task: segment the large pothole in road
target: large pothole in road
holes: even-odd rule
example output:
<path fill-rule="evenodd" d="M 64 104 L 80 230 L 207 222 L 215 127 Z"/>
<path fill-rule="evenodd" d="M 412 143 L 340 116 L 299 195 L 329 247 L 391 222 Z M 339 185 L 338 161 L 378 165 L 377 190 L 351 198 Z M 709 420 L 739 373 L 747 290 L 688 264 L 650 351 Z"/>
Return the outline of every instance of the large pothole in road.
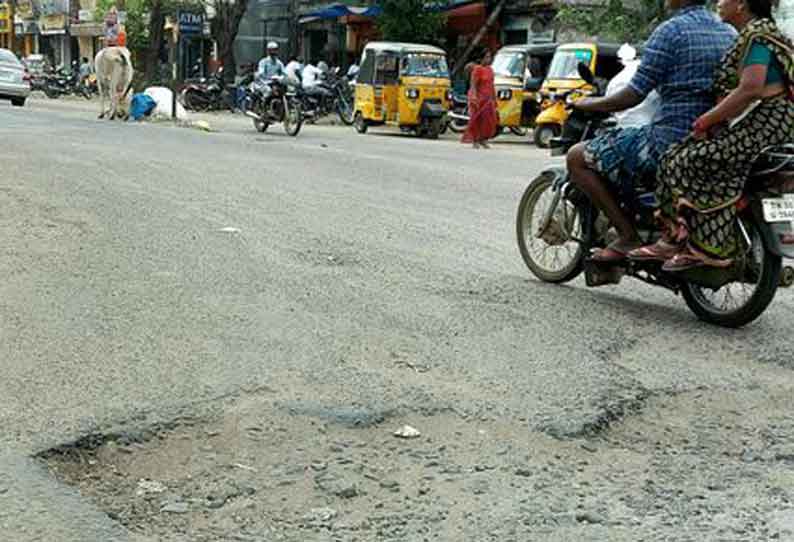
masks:
<path fill-rule="evenodd" d="M 388 409 L 336 406 L 328 407 L 299 403 L 279 404 L 256 400 L 240 400 L 215 420 L 157 428 L 145 433 L 94 436 L 41 455 L 53 473 L 130 530 L 160 540 L 221 541 L 261 541 L 510 540 L 530 532 L 551 532 L 563 525 L 574 528 L 582 524 L 571 501 L 574 489 L 558 485 L 589 468 L 590 454 L 575 443 L 559 443 L 543 435 L 531 433 L 525 425 L 468 419 L 443 410 L 431 415 L 402 413 Z M 400 438 L 394 433 L 408 424 L 422 433 L 414 438 Z M 607 517 L 593 497 L 591 520 Z"/>
<path fill-rule="evenodd" d="M 794 435 L 786 414 L 790 401 L 777 398 L 781 406 L 768 419 L 746 420 L 738 407 L 752 398 L 751 409 L 771 404 L 762 389 L 737 401 L 729 390 L 718 396 L 707 392 L 649 398 L 644 409 L 616 426 L 603 429 L 596 440 L 560 440 L 529 430 L 525 424 L 462 417 L 445 410 L 428 416 L 376 408 L 271 403 L 261 399 L 240 399 L 213 420 L 156 427 L 142 432 L 93 436 L 41 455 L 53 473 L 129 529 L 160 541 L 352 541 L 475 540 L 688 540 L 712 535 L 731 540 L 768 540 L 774 533 L 794 532 L 794 498 L 790 468 Z M 411 440 L 395 436 L 394 431 L 408 423 L 422 433 Z"/>

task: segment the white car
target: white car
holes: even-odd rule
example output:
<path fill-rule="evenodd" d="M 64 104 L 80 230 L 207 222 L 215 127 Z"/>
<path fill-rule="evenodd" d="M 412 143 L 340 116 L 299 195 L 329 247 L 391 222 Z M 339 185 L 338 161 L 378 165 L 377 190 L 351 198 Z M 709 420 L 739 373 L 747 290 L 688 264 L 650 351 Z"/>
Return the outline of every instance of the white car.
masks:
<path fill-rule="evenodd" d="M 25 68 L 13 52 L 6 49 L 0 49 L 0 100 L 10 100 L 14 106 L 23 106 L 31 91 L 30 85 Z"/>

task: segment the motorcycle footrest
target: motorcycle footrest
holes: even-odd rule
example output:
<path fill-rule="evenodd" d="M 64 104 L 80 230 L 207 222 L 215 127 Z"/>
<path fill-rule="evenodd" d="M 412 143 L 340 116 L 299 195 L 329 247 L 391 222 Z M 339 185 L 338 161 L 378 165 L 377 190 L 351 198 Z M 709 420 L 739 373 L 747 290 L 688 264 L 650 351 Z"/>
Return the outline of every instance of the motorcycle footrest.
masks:
<path fill-rule="evenodd" d="M 587 287 L 595 287 L 607 285 L 615 285 L 619 284 L 626 273 L 626 268 L 622 262 L 614 263 L 599 262 L 591 259 L 586 259 L 584 266 L 584 273 Z"/>

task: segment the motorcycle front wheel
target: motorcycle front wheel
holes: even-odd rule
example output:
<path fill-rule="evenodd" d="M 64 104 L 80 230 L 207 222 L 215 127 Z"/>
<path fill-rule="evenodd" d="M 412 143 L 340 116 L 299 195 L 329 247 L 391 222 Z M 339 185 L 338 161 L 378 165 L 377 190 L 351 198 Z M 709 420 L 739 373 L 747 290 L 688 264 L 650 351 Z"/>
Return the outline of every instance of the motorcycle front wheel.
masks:
<path fill-rule="evenodd" d="M 336 101 L 336 109 L 341 122 L 347 126 L 353 125 L 355 113 L 352 101 L 348 97 L 343 94 L 340 94 Z"/>
<path fill-rule="evenodd" d="M 557 197 L 553 184 L 553 175 L 546 173 L 538 176 L 527 187 L 518 208 L 516 227 L 519 249 L 524 262 L 532 273 L 542 281 L 552 283 L 563 283 L 573 280 L 583 271 L 586 252 L 581 240 L 584 232 L 584 209 L 561 197 L 545 228 L 543 226 Z"/>
<path fill-rule="evenodd" d="M 284 100 L 284 118 L 283 123 L 285 132 L 292 137 L 296 137 L 299 133 L 301 129 L 303 121 L 303 117 L 302 110 L 298 101 L 296 100 L 290 100 L 285 97 Z"/>
<path fill-rule="evenodd" d="M 748 324 L 758 318 L 766 309 L 774 299 L 780 280 L 782 269 L 782 258 L 773 254 L 765 248 L 758 226 L 753 222 L 745 220 L 741 223 L 750 240 L 750 247 L 744 239 L 741 243 L 745 256 L 736 264 L 744 267 L 739 280 L 727 284 L 718 289 L 713 289 L 686 282 L 682 286 L 682 294 L 687 305 L 698 318 L 708 323 L 730 328 L 737 328 Z M 740 229 L 737 233 L 743 240 L 744 235 Z"/>

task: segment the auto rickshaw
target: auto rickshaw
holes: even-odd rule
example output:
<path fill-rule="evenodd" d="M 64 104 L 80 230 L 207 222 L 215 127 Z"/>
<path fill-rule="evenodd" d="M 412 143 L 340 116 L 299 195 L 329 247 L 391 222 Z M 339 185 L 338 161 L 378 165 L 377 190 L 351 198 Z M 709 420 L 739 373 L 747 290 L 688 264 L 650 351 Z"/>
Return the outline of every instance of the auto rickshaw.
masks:
<path fill-rule="evenodd" d="M 589 95 L 595 90 L 582 79 L 578 72 L 579 63 L 585 63 L 605 87 L 607 81 L 619 73 L 623 67 L 617 54 L 620 44 L 586 43 L 573 43 L 561 45 L 557 48 L 542 87 L 537 98 L 543 110 L 536 118 L 534 137 L 535 144 L 541 148 L 548 148 L 550 140 L 560 134 L 564 123 L 568 117 L 565 104 L 557 95 L 573 89 L 581 89 L 581 93 L 573 95 L 571 99 L 576 99 Z"/>
<path fill-rule="evenodd" d="M 517 135 L 527 135 L 527 129 L 534 127 L 536 117 L 542 111 L 536 97 L 557 48 L 557 44 L 551 43 L 516 45 L 504 47 L 497 52 L 492 65 L 495 76 L 495 85 L 497 97 L 497 104 L 500 120 L 499 125 L 502 130 L 508 129 Z"/>
<path fill-rule="evenodd" d="M 451 97 L 451 85 L 445 52 L 439 48 L 427 45 L 390 42 L 372 42 L 366 46 L 363 53 L 356 85 L 354 123 L 356 130 L 365 134 L 369 126 L 384 125 L 395 125 L 404 130 L 433 139 L 437 138 L 446 126 L 446 119 Z"/>

